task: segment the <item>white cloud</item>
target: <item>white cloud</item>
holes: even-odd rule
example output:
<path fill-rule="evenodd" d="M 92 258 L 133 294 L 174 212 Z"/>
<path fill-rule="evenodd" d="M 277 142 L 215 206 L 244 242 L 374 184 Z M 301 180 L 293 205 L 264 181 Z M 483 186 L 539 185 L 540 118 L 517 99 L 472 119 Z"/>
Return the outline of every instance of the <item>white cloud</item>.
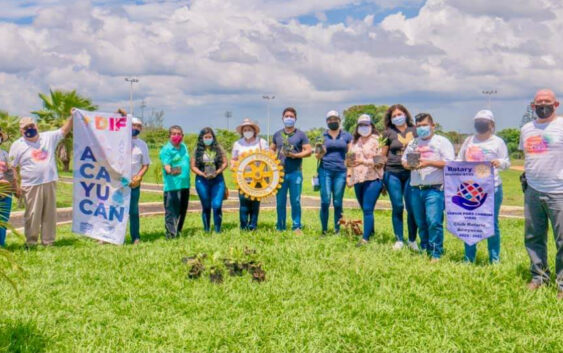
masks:
<path fill-rule="evenodd" d="M 400 101 L 422 110 L 430 109 L 448 116 L 446 126 L 451 128 L 483 101 L 481 89 L 497 88 L 505 104 L 525 103 L 536 88 L 546 85 L 563 92 L 563 69 L 558 62 L 562 56 L 563 9 L 557 0 L 532 0 L 496 1 L 428 0 L 415 18 L 407 18 L 401 13 L 389 15 L 380 23 L 374 23 L 373 13 L 344 23 L 330 24 L 326 22 L 326 11 L 357 3 L 351 0 L 275 1 L 241 0 L 226 2 L 222 0 L 194 0 L 187 6 L 175 1 L 151 1 L 139 6 L 122 5 L 112 0 L 95 6 L 86 1 L 64 0 L 18 7 L 16 1 L 6 1 L 6 17 L 35 16 L 31 26 L 0 21 L 0 108 L 23 114 L 37 108 L 36 92 L 52 87 L 78 90 L 108 109 L 127 102 L 129 87 L 123 80 L 123 76 L 136 75 L 141 81 L 135 88 L 136 96 L 145 98 L 148 105 L 169 112 L 170 122 L 180 119 L 182 111 L 220 116 L 219 112 L 231 106 L 259 117 L 263 112 L 262 92 L 276 94 L 275 106 L 294 105 L 306 112 L 305 116 L 321 116 L 328 108 L 348 106 L 353 103 L 393 103 Z M 315 14 L 323 23 L 306 26 L 293 18 L 305 14 Z M 372 1 L 381 7 L 398 6 L 396 1 Z M 301 121 L 309 126 L 322 124 L 322 119 Z M 408 0 L 398 3 L 407 6 L 419 4 L 419 0 Z M 498 109 L 509 113 L 525 107 L 505 108 Z M 504 125 L 508 125 L 510 116 L 506 116 Z"/>

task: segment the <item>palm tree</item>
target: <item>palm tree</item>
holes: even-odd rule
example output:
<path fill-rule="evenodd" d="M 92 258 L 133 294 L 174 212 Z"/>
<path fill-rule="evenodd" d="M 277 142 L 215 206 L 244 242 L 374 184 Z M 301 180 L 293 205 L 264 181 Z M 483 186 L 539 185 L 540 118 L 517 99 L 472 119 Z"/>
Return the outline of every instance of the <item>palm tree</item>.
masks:
<path fill-rule="evenodd" d="M 19 117 L 10 115 L 7 111 L 0 110 L 0 129 L 8 134 L 9 139 L 13 141 L 18 138 L 19 134 Z"/>
<path fill-rule="evenodd" d="M 81 96 L 74 90 L 70 91 L 58 90 L 50 90 L 49 95 L 40 93 L 39 96 L 43 104 L 43 109 L 31 112 L 38 117 L 41 128 L 56 128 L 62 126 L 65 121 L 68 117 L 72 108 L 76 108 L 84 110 L 92 111 L 98 108 L 89 98 Z M 56 155 L 63 165 L 63 170 L 66 172 L 70 171 L 70 166 L 72 146 L 72 137 L 70 133 L 57 147 Z"/>

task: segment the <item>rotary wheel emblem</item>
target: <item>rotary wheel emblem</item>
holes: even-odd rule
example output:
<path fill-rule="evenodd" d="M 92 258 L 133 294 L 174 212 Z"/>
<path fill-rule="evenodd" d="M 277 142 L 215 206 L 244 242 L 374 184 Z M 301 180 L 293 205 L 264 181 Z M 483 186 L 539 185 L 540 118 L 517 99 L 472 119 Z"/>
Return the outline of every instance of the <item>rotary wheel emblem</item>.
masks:
<path fill-rule="evenodd" d="M 253 200 L 261 200 L 277 193 L 283 181 L 283 168 L 273 152 L 256 150 L 242 153 L 233 167 L 235 174 L 234 180 L 240 192 L 246 197 Z"/>

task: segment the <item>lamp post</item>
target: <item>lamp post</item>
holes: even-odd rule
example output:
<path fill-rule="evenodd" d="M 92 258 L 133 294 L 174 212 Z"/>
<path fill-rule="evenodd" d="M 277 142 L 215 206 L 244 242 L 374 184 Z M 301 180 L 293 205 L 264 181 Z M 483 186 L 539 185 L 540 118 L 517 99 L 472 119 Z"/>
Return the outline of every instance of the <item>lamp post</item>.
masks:
<path fill-rule="evenodd" d="M 230 111 L 226 111 L 225 113 L 225 117 L 227 121 L 227 130 L 229 131 L 230 128 L 229 123 L 230 119 L 232 116 L 232 112 Z"/>
<path fill-rule="evenodd" d="M 126 76 L 125 81 L 130 83 L 130 114 L 133 115 L 134 115 L 133 106 L 133 85 L 134 83 L 138 83 L 139 81 L 138 79 L 133 77 L 129 78 L 127 78 Z"/>
<path fill-rule="evenodd" d="M 482 93 L 483 94 L 487 96 L 488 96 L 488 109 L 491 110 L 491 103 L 492 95 L 495 95 L 499 92 L 496 89 L 494 90 L 483 90 Z"/>
<path fill-rule="evenodd" d="M 275 96 L 272 96 L 264 95 L 262 98 L 266 100 L 267 104 L 267 136 L 268 146 L 270 143 L 270 103 L 274 98 L 275 100 Z"/>

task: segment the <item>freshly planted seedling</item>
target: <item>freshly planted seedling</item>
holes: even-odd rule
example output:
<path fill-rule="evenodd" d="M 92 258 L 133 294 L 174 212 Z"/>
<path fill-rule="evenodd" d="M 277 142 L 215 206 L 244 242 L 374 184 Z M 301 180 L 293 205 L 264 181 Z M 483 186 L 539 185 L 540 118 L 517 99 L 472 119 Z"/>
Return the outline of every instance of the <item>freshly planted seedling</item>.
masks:
<path fill-rule="evenodd" d="M 249 272 L 252 276 L 252 280 L 258 282 L 262 282 L 266 280 L 266 274 L 264 270 L 263 271 L 262 266 L 259 262 L 258 264 L 254 264 L 249 267 Z"/>
<path fill-rule="evenodd" d="M 214 283 L 219 284 L 223 282 L 223 270 L 221 266 L 221 259 L 220 261 L 221 256 L 219 253 L 215 253 L 211 259 L 211 264 L 209 270 L 209 278 L 212 283 Z"/>
<path fill-rule="evenodd" d="M 339 220 L 339 223 L 344 232 L 347 236 L 351 238 L 356 239 L 356 237 L 363 234 L 363 232 L 361 226 L 363 222 L 361 221 L 363 220 L 348 220 L 343 217 Z"/>
<path fill-rule="evenodd" d="M 192 279 L 196 279 L 200 277 L 203 273 L 205 269 L 203 261 L 208 255 L 204 253 L 200 253 L 192 256 L 184 257 L 182 260 L 183 263 L 189 265 L 188 278 Z"/>

